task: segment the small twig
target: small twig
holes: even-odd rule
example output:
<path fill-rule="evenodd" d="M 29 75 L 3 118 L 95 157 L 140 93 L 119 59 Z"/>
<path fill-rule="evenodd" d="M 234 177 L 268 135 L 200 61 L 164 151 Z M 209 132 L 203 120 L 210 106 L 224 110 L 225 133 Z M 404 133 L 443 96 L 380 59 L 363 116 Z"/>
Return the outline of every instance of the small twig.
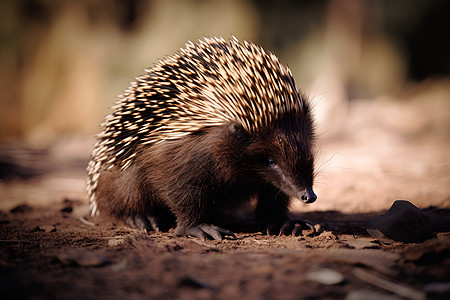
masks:
<path fill-rule="evenodd" d="M 424 292 L 411 288 L 407 286 L 390 281 L 375 274 L 359 268 L 354 270 L 354 274 L 360 279 L 383 289 L 394 293 L 402 297 L 413 300 L 425 300 L 426 296 Z"/>
<path fill-rule="evenodd" d="M 95 224 L 87 220 L 83 217 L 79 217 L 78 219 L 84 224 L 90 226 L 95 226 Z"/>

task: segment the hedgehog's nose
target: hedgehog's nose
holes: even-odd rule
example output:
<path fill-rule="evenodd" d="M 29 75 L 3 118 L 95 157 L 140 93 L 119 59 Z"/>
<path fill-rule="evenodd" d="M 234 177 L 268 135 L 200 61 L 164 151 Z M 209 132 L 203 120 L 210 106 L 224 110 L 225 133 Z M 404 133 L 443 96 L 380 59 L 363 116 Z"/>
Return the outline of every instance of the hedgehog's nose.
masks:
<path fill-rule="evenodd" d="M 312 203 L 316 201 L 317 197 L 317 196 L 312 189 L 307 189 L 304 194 L 301 195 L 300 199 L 305 203 Z"/>

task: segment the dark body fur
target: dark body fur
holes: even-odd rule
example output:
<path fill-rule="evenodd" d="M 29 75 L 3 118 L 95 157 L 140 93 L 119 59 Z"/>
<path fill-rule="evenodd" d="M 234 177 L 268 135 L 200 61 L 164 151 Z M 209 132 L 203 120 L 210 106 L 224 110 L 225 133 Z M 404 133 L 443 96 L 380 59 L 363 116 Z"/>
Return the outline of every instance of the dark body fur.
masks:
<path fill-rule="evenodd" d="M 125 220 L 139 215 L 143 221 L 149 216 L 169 218 L 167 211 L 173 212 L 177 220 L 177 234 L 185 234 L 186 229 L 202 224 L 213 224 L 217 213 L 222 209 L 256 198 L 256 217 L 263 228 L 271 225 L 280 228 L 286 220 L 291 197 L 299 198 L 312 188 L 313 176 L 312 130 L 310 116 L 307 114 L 301 117 L 291 116 L 256 136 L 250 136 L 235 124 L 209 128 L 175 141 L 169 141 L 149 148 L 144 146 L 137 150 L 138 154 L 134 164 L 124 171 L 116 169 L 107 170 L 100 175 L 97 193 L 99 210 L 114 217 Z"/>

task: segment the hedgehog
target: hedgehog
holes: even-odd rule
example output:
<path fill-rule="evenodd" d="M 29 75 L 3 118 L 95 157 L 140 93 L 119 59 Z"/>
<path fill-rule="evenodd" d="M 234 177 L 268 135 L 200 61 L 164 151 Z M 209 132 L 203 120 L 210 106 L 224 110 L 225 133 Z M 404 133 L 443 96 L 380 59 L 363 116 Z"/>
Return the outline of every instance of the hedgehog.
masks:
<path fill-rule="evenodd" d="M 198 43 L 189 42 L 176 53 L 161 60 L 134 80 L 112 108 L 113 112 L 105 118 L 87 168 L 87 191 L 92 215 L 111 217 L 133 227 L 146 231 L 158 231 L 167 223 L 176 222 L 175 235 L 219 240 L 236 237 L 232 231 L 218 226 L 217 221 L 223 211 L 244 203 L 252 203 L 254 217 L 262 231 L 274 234 L 292 232 L 292 227 L 287 215 L 291 202 L 297 199 L 305 203 L 313 203 L 317 197 L 313 190 L 315 133 L 311 105 L 297 87 L 288 67 L 282 65 L 275 55 L 250 42 L 240 42 L 234 37 L 229 40 L 218 37 L 200 39 Z"/>

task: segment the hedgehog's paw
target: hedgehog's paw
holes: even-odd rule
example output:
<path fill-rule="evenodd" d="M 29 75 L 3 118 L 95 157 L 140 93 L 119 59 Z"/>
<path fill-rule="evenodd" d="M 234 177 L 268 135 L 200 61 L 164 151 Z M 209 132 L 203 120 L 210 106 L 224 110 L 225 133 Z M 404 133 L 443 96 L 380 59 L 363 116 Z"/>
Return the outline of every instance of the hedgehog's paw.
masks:
<path fill-rule="evenodd" d="M 204 241 L 208 238 L 220 241 L 223 240 L 224 237 L 229 236 L 235 239 L 236 238 L 235 234 L 231 231 L 215 226 L 211 224 L 201 224 L 196 226 L 187 228 L 178 226 L 175 230 L 175 234 L 182 236 L 191 236 L 196 237 Z"/>
<path fill-rule="evenodd" d="M 305 221 L 298 221 L 294 222 L 290 221 L 286 221 L 280 228 L 280 226 L 270 225 L 267 227 L 266 232 L 269 235 L 279 235 L 279 236 L 283 235 L 290 236 L 288 235 L 297 236 L 304 235 L 303 232 L 304 230 L 309 232 L 310 233 L 315 233 L 316 231 L 314 226 L 312 223 Z"/>
<path fill-rule="evenodd" d="M 152 230 L 158 232 L 160 231 L 159 224 L 156 217 L 152 216 L 145 216 L 138 215 L 134 216 L 131 216 L 126 219 L 126 225 L 127 225 L 133 228 L 136 228 L 145 232 L 152 231 Z"/>

